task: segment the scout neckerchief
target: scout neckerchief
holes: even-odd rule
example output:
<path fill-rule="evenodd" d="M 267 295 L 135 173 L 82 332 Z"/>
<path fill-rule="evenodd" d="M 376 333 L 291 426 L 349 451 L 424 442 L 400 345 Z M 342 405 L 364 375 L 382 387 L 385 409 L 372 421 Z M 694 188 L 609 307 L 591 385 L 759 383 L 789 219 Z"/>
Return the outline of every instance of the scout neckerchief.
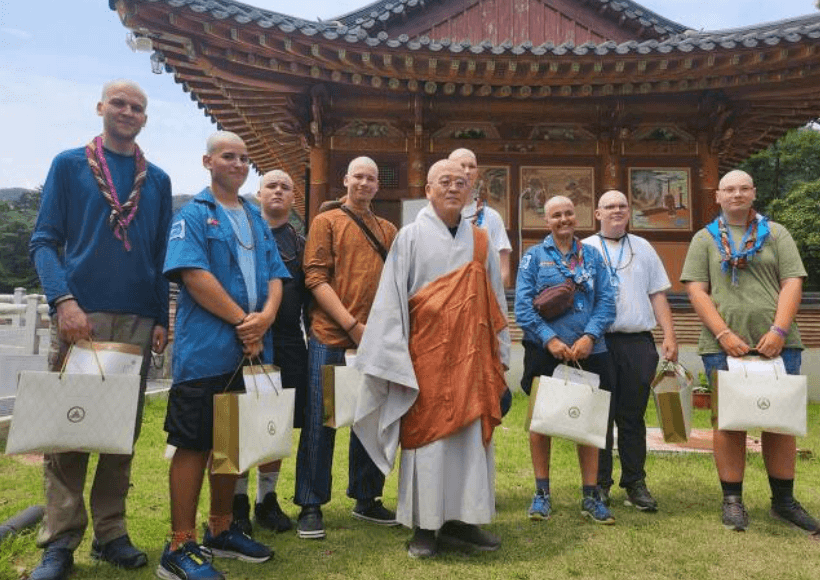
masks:
<path fill-rule="evenodd" d="M 123 242 L 126 251 L 131 251 L 131 246 L 127 234 L 127 229 L 137 213 L 140 196 L 141 188 L 145 181 L 147 172 L 146 160 L 139 147 L 135 143 L 135 174 L 133 188 L 125 203 L 121 204 L 111 176 L 110 170 L 104 156 L 102 135 L 94 138 L 86 147 L 86 155 L 89 166 L 103 196 L 111 207 L 111 212 L 107 220 L 114 233 L 115 237 Z"/>
<path fill-rule="evenodd" d="M 556 267 L 562 275 L 572 280 L 585 291 L 592 291 L 592 284 L 591 275 L 585 267 L 583 251 L 583 246 L 579 240 L 574 237 L 572 242 L 569 263 L 557 247 L 553 245 L 546 247 L 548 253 L 553 257 Z"/>
<path fill-rule="evenodd" d="M 754 209 L 750 209 L 748 216 L 745 233 L 737 249 L 735 249 L 733 240 L 722 213 L 712 222 L 706 226 L 707 231 L 711 234 L 717 246 L 721 256 L 721 267 L 724 272 L 728 272 L 731 266 L 732 284 L 737 286 L 737 270 L 746 268 L 748 264 L 755 254 L 761 250 L 770 233 L 768 218 L 758 213 Z"/>
<path fill-rule="evenodd" d="M 474 226 L 480 227 L 483 225 L 485 217 L 485 201 L 481 198 L 476 199 L 476 213 L 469 218 Z"/>
<path fill-rule="evenodd" d="M 620 282 L 619 276 L 617 272 L 620 268 L 624 253 L 624 249 L 628 240 L 628 234 L 624 234 L 620 239 L 620 249 L 617 264 L 613 262 L 610 256 L 606 242 L 606 239 L 612 239 L 610 238 L 606 238 L 600 233 L 598 233 L 603 250 L 605 259 L 605 263 L 610 273 L 610 282 L 613 287 L 618 287 Z"/>

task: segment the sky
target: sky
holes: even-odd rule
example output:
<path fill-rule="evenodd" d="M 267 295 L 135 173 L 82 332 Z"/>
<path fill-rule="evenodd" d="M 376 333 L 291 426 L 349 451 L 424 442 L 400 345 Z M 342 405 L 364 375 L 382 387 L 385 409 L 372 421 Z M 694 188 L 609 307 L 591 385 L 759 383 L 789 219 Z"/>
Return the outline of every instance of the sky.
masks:
<path fill-rule="evenodd" d="M 0 144 L 0 187 L 34 187 L 44 182 L 52 158 L 62 150 L 83 145 L 101 131 L 101 121 L 95 110 L 103 83 L 114 78 L 130 78 L 139 83 L 149 96 L 148 122 L 137 140 L 148 158 L 171 175 L 174 193 L 191 194 L 199 192 L 209 179 L 200 162 L 205 140 L 216 128 L 167 72 L 158 75 L 151 72 L 149 53 L 134 53 L 126 44 L 126 30 L 116 13 L 108 9 L 108 0 L 0 0 L 0 113 L 5 137 Z M 815 0 L 781 0 L 774 2 L 759 0 L 642 0 L 641 4 L 665 17 L 694 29 L 715 30 L 778 20 L 816 12 Z M 244 0 L 248 4 L 311 20 L 328 20 L 368 5 L 373 0 L 301 0 L 297 3 L 269 0 Z M 255 191 L 257 179 L 252 175 L 242 189 L 243 194 Z"/>

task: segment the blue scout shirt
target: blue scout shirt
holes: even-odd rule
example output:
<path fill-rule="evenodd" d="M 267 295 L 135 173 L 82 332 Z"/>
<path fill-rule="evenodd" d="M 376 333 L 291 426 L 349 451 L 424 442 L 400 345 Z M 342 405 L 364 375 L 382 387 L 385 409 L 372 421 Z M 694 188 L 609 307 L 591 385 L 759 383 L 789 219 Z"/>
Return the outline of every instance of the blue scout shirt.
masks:
<path fill-rule="evenodd" d="M 164 272 L 171 281 L 180 283 L 175 326 L 173 357 L 173 379 L 175 383 L 233 372 L 243 359 L 242 346 L 232 325 L 213 315 L 198 304 L 181 281 L 181 271 L 187 269 L 203 269 L 213 274 L 233 300 L 248 313 L 248 294 L 238 261 L 235 234 L 225 211 L 215 200 L 209 188 L 205 188 L 178 212 L 171 222 Z M 263 308 L 268 296 L 268 282 L 276 278 L 291 278 L 281 259 L 270 229 L 257 208 L 240 198 L 251 220 L 255 239 L 256 283 L 259 311 Z M 271 333 L 266 332 L 263 339 L 262 362 L 271 363 L 273 355 Z"/>
<path fill-rule="evenodd" d="M 72 294 L 84 311 L 132 314 L 151 319 L 163 327 L 168 328 L 168 281 L 161 275 L 172 211 L 171 186 L 169 175 L 148 161 L 146 179 L 142 187 L 138 210 L 127 231 L 132 248 L 126 252 L 123 242 L 115 237 L 107 222 L 111 210 L 90 170 L 84 147 L 62 152 L 55 157 L 43 187 L 40 209 L 29 244 L 29 250 L 49 303 L 62 296 Z M 124 202 L 131 193 L 135 174 L 135 161 L 133 157 L 103 150 L 119 199 Z"/>
<path fill-rule="evenodd" d="M 540 316 L 532 305 L 533 299 L 544 289 L 564 282 L 567 278 L 559 270 L 554 260 L 554 253 L 560 254 L 550 233 L 541 244 L 529 248 L 520 263 L 517 276 L 515 306 L 516 321 L 524 332 L 524 340 L 544 346 L 555 336 L 570 347 L 584 334 L 591 334 L 596 340 L 591 354 L 606 352 L 606 346 L 602 337 L 615 318 L 616 313 L 614 289 L 610 283 L 608 270 L 599 251 L 592 247 L 583 245 L 584 268 L 590 276 L 591 289 L 576 288 L 574 307 L 548 323 Z M 563 257 L 569 260 L 569 253 Z"/>

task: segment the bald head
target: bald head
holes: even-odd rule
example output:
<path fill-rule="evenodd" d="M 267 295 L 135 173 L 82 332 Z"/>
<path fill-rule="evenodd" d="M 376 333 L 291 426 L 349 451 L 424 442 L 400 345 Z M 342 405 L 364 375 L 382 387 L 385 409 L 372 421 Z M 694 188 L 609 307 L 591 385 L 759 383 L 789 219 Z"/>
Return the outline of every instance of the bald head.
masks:
<path fill-rule="evenodd" d="M 266 184 L 274 182 L 283 182 L 289 184 L 292 189 L 293 185 L 293 181 L 289 174 L 282 170 L 278 169 L 274 169 L 264 174 L 260 179 L 259 190 L 261 191 Z"/>
<path fill-rule="evenodd" d="M 458 148 L 450 153 L 448 157 L 449 160 L 458 161 L 460 162 L 461 158 L 465 157 L 470 158 L 475 162 L 477 162 L 477 158 L 473 151 L 469 149 L 465 148 Z"/>
<path fill-rule="evenodd" d="M 110 93 L 111 93 L 124 88 L 129 89 L 141 96 L 144 108 L 147 108 L 147 95 L 138 83 L 129 79 L 117 79 L 105 83 L 102 88 L 101 101 L 104 102 L 108 99 Z"/>
<path fill-rule="evenodd" d="M 600 222 L 600 233 L 606 237 L 618 238 L 624 235 L 630 218 L 630 211 L 627 197 L 621 192 L 617 190 L 609 190 L 603 194 L 599 200 L 595 215 L 596 219 Z"/>
<path fill-rule="evenodd" d="M 430 184 L 437 180 L 438 176 L 444 172 L 449 171 L 455 174 L 463 177 L 464 173 L 459 163 L 448 158 L 449 159 L 443 159 L 436 162 L 429 168 L 427 175 L 427 183 Z"/>
<path fill-rule="evenodd" d="M 367 168 L 374 171 L 377 178 L 378 178 L 378 166 L 375 161 L 368 157 L 364 156 L 359 157 L 355 158 L 349 163 L 347 170 L 347 175 L 349 176 L 354 174 L 356 169 L 363 168 Z"/>
<path fill-rule="evenodd" d="M 425 188 L 426 196 L 431 206 L 440 219 L 449 227 L 454 227 L 458 226 L 462 209 L 469 199 L 470 190 L 467 185 L 466 175 L 460 164 L 454 160 L 447 159 L 438 161 L 432 165 L 428 171 L 427 184 Z"/>
<path fill-rule="evenodd" d="M 546 216 L 549 216 L 553 208 L 559 205 L 568 204 L 574 208 L 574 204 L 571 199 L 565 196 L 557 195 L 552 197 L 547 200 L 544 206 L 544 211 Z"/>
<path fill-rule="evenodd" d="M 460 148 L 455 150 L 449 155 L 448 159 L 459 163 L 465 173 L 468 183 L 468 188 L 472 191 L 476 184 L 478 173 L 477 159 L 473 151 L 465 148 Z"/>
<path fill-rule="evenodd" d="M 244 141 L 235 133 L 227 131 L 218 131 L 209 136 L 206 142 L 206 154 L 211 155 L 222 145 L 230 143 L 235 144 L 241 144 L 244 148 L 245 144 Z"/>
<path fill-rule="evenodd" d="M 746 172 L 742 170 L 736 169 L 728 172 L 722 177 L 719 183 L 719 188 L 724 189 L 727 183 L 743 183 L 750 186 L 754 186 L 753 178 Z"/>
<path fill-rule="evenodd" d="M 598 208 L 601 209 L 614 204 L 619 204 L 628 205 L 628 201 L 626 195 L 617 190 L 609 190 L 601 196 L 598 202 Z"/>

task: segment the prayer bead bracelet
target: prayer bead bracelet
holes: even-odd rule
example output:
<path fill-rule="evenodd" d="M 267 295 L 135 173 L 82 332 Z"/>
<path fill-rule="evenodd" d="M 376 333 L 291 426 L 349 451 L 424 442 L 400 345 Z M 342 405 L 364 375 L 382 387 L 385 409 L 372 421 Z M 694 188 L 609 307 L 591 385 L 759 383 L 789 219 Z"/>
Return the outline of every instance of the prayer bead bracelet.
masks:
<path fill-rule="evenodd" d="M 772 325 L 769 330 L 777 334 L 782 338 L 786 338 L 788 334 L 785 330 L 775 325 Z"/>

